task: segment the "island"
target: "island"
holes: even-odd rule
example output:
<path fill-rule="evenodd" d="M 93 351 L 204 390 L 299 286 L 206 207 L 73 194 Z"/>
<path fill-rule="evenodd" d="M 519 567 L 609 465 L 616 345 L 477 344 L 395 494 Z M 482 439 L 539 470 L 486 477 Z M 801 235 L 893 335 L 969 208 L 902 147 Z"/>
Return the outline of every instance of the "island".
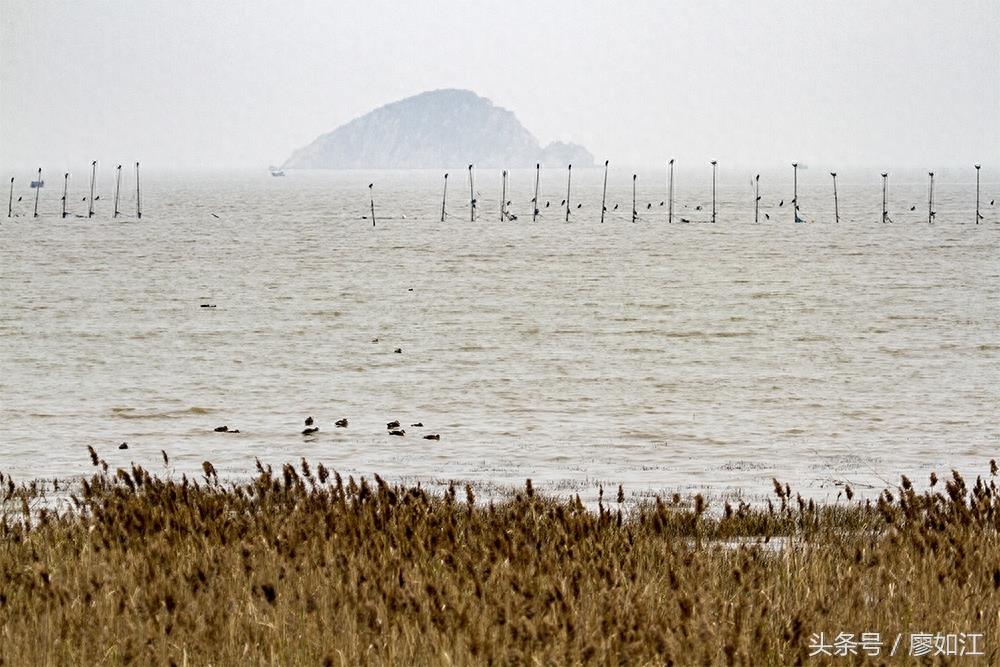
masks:
<path fill-rule="evenodd" d="M 579 167 L 594 167 L 594 156 L 582 146 L 573 143 L 553 142 L 543 148 L 533 134 L 521 125 L 512 111 L 501 107 L 469 90 L 441 89 L 422 93 L 382 106 L 335 129 L 294 152 L 282 167 L 286 169 L 394 169 L 449 168 L 470 164 L 486 168 L 512 168 L 541 166 L 560 167 L 569 164 Z"/>

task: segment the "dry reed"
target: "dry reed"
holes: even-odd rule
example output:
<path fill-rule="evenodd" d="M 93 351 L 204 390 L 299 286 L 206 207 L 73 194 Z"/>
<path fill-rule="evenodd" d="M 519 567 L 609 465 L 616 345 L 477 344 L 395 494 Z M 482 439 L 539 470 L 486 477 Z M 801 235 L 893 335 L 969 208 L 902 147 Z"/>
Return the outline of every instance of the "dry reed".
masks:
<path fill-rule="evenodd" d="M 451 486 L 442 496 L 386 483 L 381 479 L 345 479 L 321 465 L 284 465 L 279 473 L 258 464 L 258 475 L 246 482 L 224 482 L 207 461 L 199 479 L 159 477 L 137 467 L 112 471 L 91 451 L 97 474 L 68 487 L 37 482 L 20 485 L 0 475 L 0 657 L 3 665 L 108 664 L 244 665 L 607 664 L 850 664 L 886 662 L 887 657 L 809 658 L 812 634 L 878 632 L 888 638 L 911 632 L 983 633 L 981 662 L 993 662 L 1000 601 L 999 503 L 995 481 L 978 479 L 971 490 L 958 473 L 920 494 L 907 478 L 872 502 L 863 500 L 817 506 L 776 481 L 774 503 L 713 507 L 701 496 L 629 506 L 620 488 L 614 502 L 590 511 L 578 499 L 549 499 L 531 486 L 499 502 L 477 503 L 473 488 Z"/>

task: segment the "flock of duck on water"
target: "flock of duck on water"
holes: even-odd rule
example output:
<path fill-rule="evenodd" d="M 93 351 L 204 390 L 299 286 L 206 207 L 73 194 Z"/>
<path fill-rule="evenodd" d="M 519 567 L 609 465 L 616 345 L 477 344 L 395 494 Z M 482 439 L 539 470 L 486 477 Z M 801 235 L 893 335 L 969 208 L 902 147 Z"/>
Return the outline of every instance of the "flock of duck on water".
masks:
<path fill-rule="evenodd" d="M 399 420 L 393 420 L 386 423 L 387 435 L 403 437 L 406 433 Z M 308 416 L 304 421 L 305 428 L 300 432 L 305 436 L 310 436 L 319 432 L 319 428 L 312 416 Z M 335 427 L 340 428 L 347 428 L 350 421 L 346 418 L 341 418 L 335 422 Z M 423 439 L 430 440 L 440 440 L 440 434 L 433 433 L 423 435 Z M 423 422 L 416 422 L 409 425 L 412 428 L 424 428 Z M 215 430 L 225 429 L 227 427 L 220 427 Z"/>
<path fill-rule="evenodd" d="M 300 432 L 304 436 L 311 436 L 319 432 L 320 428 L 312 416 L 308 416 L 304 421 L 305 428 Z M 386 423 L 388 435 L 403 437 L 406 433 L 399 420 L 394 420 Z M 215 427 L 214 431 L 221 433 L 240 433 L 239 429 L 231 429 L 226 425 Z M 341 428 L 348 428 L 349 424 L 349 420 L 345 417 L 337 420 L 334 427 Z M 435 433 L 423 435 L 423 439 L 430 440 L 440 440 L 440 435 Z M 410 424 L 410 428 L 422 428 L 425 426 L 420 421 Z"/>
<path fill-rule="evenodd" d="M 300 433 L 304 436 L 313 436 L 321 430 L 312 416 L 308 416 L 304 421 L 304 427 Z M 399 420 L 397 419 L 386 423 L 387 434 L 391 436 L 405 437 L 406 433 Z M 227 425 L 221 425 L 212 430 L 217 433 L 240 434 L 240 429 L 231 428 Z M 350 422 L 346 417 L 338 419 L 334 424 L 338 428 L 348 428 Z M 427 433 L 421 437 L 426 440 L 440 441 L 440 433 Z M 423 429 L 425 425 L 421 422 L 410 423 L 410 428 Z M 118 447 L 119 451 L 129 449 L 128 442 L 123 442 Z"/>

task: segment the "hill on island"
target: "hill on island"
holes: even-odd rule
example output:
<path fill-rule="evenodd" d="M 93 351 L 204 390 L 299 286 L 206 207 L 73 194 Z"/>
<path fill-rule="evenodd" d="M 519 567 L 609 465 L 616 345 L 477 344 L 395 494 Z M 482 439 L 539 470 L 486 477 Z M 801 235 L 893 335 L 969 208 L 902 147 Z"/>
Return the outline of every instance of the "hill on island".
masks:
<path fill-rule="evenodd" d="M 535 137 L 521 125 L 513 113 L 468 90 L 445 89 L 426 92 L 385 105 L 347 123 L 295 151 L 283 166 L 287 168 L 320 169 L 391 168 L 443 168 L 469 164 L 489 168 L 533 167 L 537 163 L 552 167 L 572 164 L 582 167 L 593 166 L 593 156 L 581 145 L 554 141 L 543 148 Z"/>

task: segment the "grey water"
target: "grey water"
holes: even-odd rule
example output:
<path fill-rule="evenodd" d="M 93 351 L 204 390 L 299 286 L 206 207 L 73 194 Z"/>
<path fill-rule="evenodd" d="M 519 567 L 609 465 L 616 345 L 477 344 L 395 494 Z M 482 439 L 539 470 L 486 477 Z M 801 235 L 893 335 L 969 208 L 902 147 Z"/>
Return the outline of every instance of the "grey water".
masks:
<path fill-rule="evenodd" d="M 983 474 L 1000 449 L 1000 208 L 988 202 L 1000 196 L 998 180 L 983 181 L 982 224 L 974 225 L 975 177 L 973 169 L 937 173 L 935 224 L 927 224 L 927 172 L 890 174 L 890 224 L 882 224 L 879 169 L 843 172 L 838 177 L 841 223 L 834 224 L 832 182 L 826 170 L 799 171 L 800 224 L 793 223 L 791 169 L 761 174 L 760 224 L 755 224 L 750 171 L 721 170 L 717 188 L 717 223 L 711 218 L 711 170 L 678 164 L 674 223 L 667 223 L 665 169 L 638 172 L 636 223 L 631 222 L 632 171 L 611 167 L 606 222 L 599 223 L 603 169 L 574 170 L 568 224 L 565 219 L 566 170 L 542 170 L 539 219 L 531 222 L 534 170 L 514 170 L 507 189 L 516 220 L 500 221 L 500 172 L 476 170 L 477 221 L 470 221 L 468 171 L 450 171 L 446 222 L 440 222 L 443 171 L 293 172 L 281 179 L 263 173 L 143 173 L 143 218 L 134 219 L 134 184 L 124 177 L 120 218 L 111 220 L 112 176 L 103 169 L 95 218 L 86 219 L 88 178 L 70 180 L 70 218 L 61 219 L 61 185 L 41 191 L 40 218 L 32 218 L 27 176 L 16 184 L 14 218 L 0 218 L 0 469 L 18 479 L 66 477 L 89 472 L 88 444 L 114 467 L 135 463 L 163 472 L 160 449 L 171 457 L 169 474 L 194 473 L 209 459 L 223 475 L 252 475 L 255 458 L 273 465 L 305 459 L 345 473 L 435 484 L 454 479 L 491 487 L 523 484 L 526 477 L 550 493 L 592 493 L 621 483 L 632 496 L 679 491 L 754 498 L 768 493 L 773 476 L 811 497 L 833 500 L 844 483 L 878 491 L 903 473 L 922 481 L 930 471 Z M 301 436 L 305 416 L 315 417 L 320 433 Z M 388 436 L 386 422 L 399 419 L 407 435 Z M 368 217 L 370 183 L 374 184 L 376 226 Z M 241 433 L 215 433 L 221 424 Z"/>

